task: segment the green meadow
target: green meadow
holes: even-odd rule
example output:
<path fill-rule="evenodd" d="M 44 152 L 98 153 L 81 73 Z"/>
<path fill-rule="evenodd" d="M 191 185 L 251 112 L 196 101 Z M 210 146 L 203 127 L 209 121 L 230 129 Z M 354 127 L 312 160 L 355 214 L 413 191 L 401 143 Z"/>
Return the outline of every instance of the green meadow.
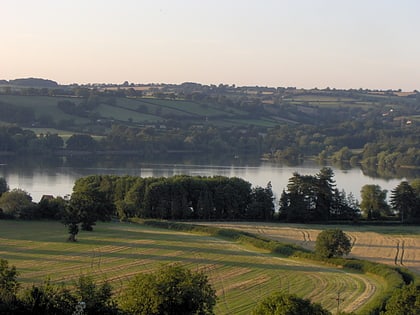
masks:
<path fill-rule="evenodd" d="M 384 280 L 378 277 L 349 271 L 300 259 L 283 258 L 251 246 L 204 234 L 193 233 L 162 229 L 135 223 L 99 223 L 93 232 L 80 232 L 76 243 L 66 242 L 67 236 L 65 227 L 57 222 L 4 221 L 0 222 L 0 258 L 8 260 L 11 265 L 15 265 L 19 272 L 19 281 L 25 286 L 35 283 L 39 283 L 48 278 L 55 283 L 64 283 L 70 285 L 82 274 L 92 275 L 97 281 L 110 280 L 116 294 L 123 289 L 129 279 L 137 273 L 153 271 L 162 264 L 180 263 L 190 269 L 204 271 L 217 292 L 218 300 L 215 310 L 217 314 L 248 314 L 259 300 L 274 291 L 279 291 L 293 293 L 319 303 L 330 310 L 335 312 L 337 291 L 343 299 L 340 310 L 357 311 L 387 288 Z"/>

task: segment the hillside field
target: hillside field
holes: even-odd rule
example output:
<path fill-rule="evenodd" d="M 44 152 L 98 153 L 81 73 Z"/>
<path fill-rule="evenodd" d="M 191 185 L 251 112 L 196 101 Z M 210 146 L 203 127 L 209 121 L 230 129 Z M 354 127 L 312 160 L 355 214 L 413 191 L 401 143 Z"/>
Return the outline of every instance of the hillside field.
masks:
<path fill-rule="evenodd" d="M 349 257 L 373 261 L 386 264 L 393 266 L 404 267 L 420 275 L 420 231 L 419 226 L 329 226 L 294 224 L 256 223 L 217 223 L 209 222 L 199 224 L 212 225 L 223 228 L 237 229 L 259 235 L 282 242 L 297 244 L 307 249 L 314 250 L 317 236 L 322 230 L 329 228 L 339 228 L 349 235 L 352 241 L 353 246 L 352 251 Z"/>
<path fill-rule="evenodd" d="M 309 261 L 279 258 L 261 250 L 207 235 L 189 233 L 155 228 L 139 224 L 121 223 L 101 223 L 96 226 L 94 232 L 80 232 L 77 243 L 66 242 L 67 236 L 65 227 L 57 222 L 44 222 L 4 221 L 0 222 L 0 258 L 6 259 L 19 270 L 19 280 L 23 286 L 41 282 L 48 277 L 55 283 L 65 283 L 70 285 L 82 274 L 90 274 L 100 281 L 108 278 L 117 294 L 134 274 L 141 272 L 150 272 L 162 264 L 178 262 L 191 269 L 204 271 L 217 292 L 218 300 L 215 310 L 217 314 L 248 314 L 259 300 L 274 291 L 294 293 L 320 303 L 331 311 L 336 309 L 336 298 L 338 291 L 343 299 L 340 309 L 347 311 L 358 311 L 364 304 L 382 292 L 386 285 L 382 279 L 373 276 L 351 272 L 325 265 L 317 265 Z"/>

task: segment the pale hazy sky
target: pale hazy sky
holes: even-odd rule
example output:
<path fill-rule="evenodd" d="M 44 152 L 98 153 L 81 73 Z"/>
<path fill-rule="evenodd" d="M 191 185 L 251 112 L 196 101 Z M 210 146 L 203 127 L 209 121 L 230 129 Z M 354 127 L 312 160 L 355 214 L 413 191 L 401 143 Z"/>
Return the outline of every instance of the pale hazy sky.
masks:
<path fill-rule="evenodd" d="M 63 84 L 74 83 L 121 83 L 126 80 L 135 83 L 180 83 L 188 81 L 206 84 L 223 84 L 275 86 L 355 88 L 420 90 L 420 1 L 415 0 L 160 0 L 0 0 L 0 79 L 11 79 L 25 77 L 38 77 L 51 79 Z"/>

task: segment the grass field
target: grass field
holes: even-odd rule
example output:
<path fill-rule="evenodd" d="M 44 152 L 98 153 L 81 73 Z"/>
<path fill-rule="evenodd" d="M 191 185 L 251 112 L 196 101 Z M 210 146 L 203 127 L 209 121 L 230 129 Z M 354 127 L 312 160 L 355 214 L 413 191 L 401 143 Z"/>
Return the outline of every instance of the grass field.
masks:
<path fill-rule="evenodd" d="M 340 297 L 345 299 L 340 309 L 348 311 L 358 310 L 363 304 L 384 290 L 385 284 L 382 279 L 303 261 L 276 257 L 260 250 L 206 235 L 201 235 L 154 228 L 137 224 L 119 223 L 100 223 L 93 232 L 81 232 L 77 243 L 67 243 L 65 229 L 60 223 L 50 222 L 0 221 L 0 257 L 9 260 L 10 264 L 15 265 L 20 273 L 19 280 L 25 285 L 42 282 L 48 276 L 52 282 L 62 282 L 70 284 L 80 275 L 89 273 L 98 280 L 109 279 L 117 293 L 135 273 L 154 271 L 160 264 L 179 262 L 191 269 L 204 271 L 217 291 L 218 299 L 216 307 L 216 314 L 249 314 L 257 301 L 274 291 L 294 293 L 319 303 L 331 310 L 335 310 L 337 292 L 341 293 Z"/>
<path fill-rule="evenodd" d="M 77 124 L 84 124 L 90 121 L 88 118 L 71 115 L 67 114 L 62 111 L 56 106 L 59 101 L 68 100 L 78 103 L 79 100 L 72 98 L 59 97 L 37 96 L 22 96 L 4 95 L 0 95 L 0 101 L 10 104 L 14 105 L 17 107 L 30 108 L 34 110 L 35 116 L 37 118 L 41 117 L 46 115 L 52 117 L 55 122 L 58 123 L 62 120 L 73 120 Z"/>
<path fill-rule="evenodd" d="M 339 228 L 346 232 L 351 238 L 353 244 L 353 248 L 350 257 L 373 261 L 390 265 L 405 267 L 420 275 L 420 230 L 418 226 L 334 226 L 301 225 L 260 223 L 206 223 L 206 224 L 220 227 L 237 229 L 264 236 L 276 240 L 284 242 L 297 244 L 309 249 L 314 250 L 316 238 L 321 231 L 327 228 Z"/>

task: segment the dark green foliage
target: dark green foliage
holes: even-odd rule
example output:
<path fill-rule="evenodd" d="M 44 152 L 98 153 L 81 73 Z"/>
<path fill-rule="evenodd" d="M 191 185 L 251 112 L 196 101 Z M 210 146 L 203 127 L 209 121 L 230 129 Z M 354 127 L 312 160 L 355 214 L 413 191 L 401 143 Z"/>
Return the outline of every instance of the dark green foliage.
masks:
<path fill-rule="evenodd" d="M 36 218 L 47 219 L 60 220 L 65 210 L 68 205 L 68 201 L 61 197 L 43 196 L 38 204 L 38 208 L 36 212 Z"/>
<path fill-rule="evenodd" d="M 406 181 L 402 181 L 392 192 L 390 200 L 391 205 L 393 210 L 397 212 L 402 222 L 412 222 L 420 219 L 420 199 L 411 185 Z"/>
<path fill-rule="evenodd" d="M 313 303 L 309 300 L 300 298 L 295 295 L 292 295 L 280 293 L 274 293 L 260 301 L 259 301 L 252 313 L 254 315 L 301 315 L 305 314 L 318 315 L 330 315 L 331 313 L 323 308 L 318 304 Z"/>
<path fill-rule="evenodd" d="M 399 290 L 396 290 L 386 304 L 386 310 L 382 315 L 416 315 L 420 314 L 420 286 L 413 284 L 405 286 Z"/>
<path fill-rule="evenodd" d="M 268 220 L 272 220 L 274 213 L 274 205 L 273 200 L 274 200 L 271 183 L 270 181 L 265 188 L 258 186 L 252 189 L 251 198 L 251 205 L 250 203 L 247 216 L 253 219 Z"/>
<path fill-rule="evenodd" d="M 318 256 L 326 258 L 341 257 L 350 253 L 352 245 L 350 239 L 342 230 L 338 229 L 328 229 L 330 230 L 325 230 L 320 233 L 317 238 L 316 241 L 315 251 Z"/>
<path fill-rule="evenodd" d="M 84 310 L 84 314 L 91 315 L 101 314 L 106 315 L 117 314 L 117 307 L 112 298 L 112 288 L 110 284 L 106 281 L 99 285 L 95 283 L 91 276 L 87 276 L 81 275 L 75 284 L 76 290 L 76 297 L 79 302 L 83 302 L 85 306 Z"/>
<path fill-rule="evenodd" d="M 51 284 L 47 279 L 42 285 L 32 285 L 32 287 L 25 290 L 22 297 L 23 308 L 25 309 L 25 313 L 29 314 L 44 315 L 72 315 L 77 304 L 77 299 L 71 292 L 71 291 L 63 286 Z"/>
<path fill-rule="evenodd" d="M 220 219 L 234 220 L 243 219 L 260 219 L 267 220 L 273 217 L 274 212 L 273 195 L 270 184 L 265 188 L 259 188 L 251 189 L 251 184 L 243 179 L 218 176 L 211 177 L 189 176 L 175 176 L 167 178 L 143 178 L 126 176 L 122 177 L 102 175 L 95 175 L 82 178 L 76 181 L 70 201 L 70 206 L 74 214 L 79 216 L 83 228 L 89 228 L 98 220 L 109 220 L 112 215 L 118 215 L 122 221 L 135 216 L 143 218 L 150 218 L 176 220 L 183 219 L 203 219 L 207 220 Z"/>
<path fill-rule="evenodd" d="M 357 205 L 352 199 L 346 198 L 345 193 L 340 193 L 335 187 L 335 181 L 333 180 L 334 172 L 329 168 L 322 168 L 316 176 L 308 175 L 301 175 L 295 172 L 290 179 L 287 187 L 287 191 L 284 190 L 280 198 L 279 219 L 291 222 L 324 222 L 332 219 L 337 220 L 353 220 L 358 217 L 359 210 Z"/>
<path fill-rule="evenodd" d="M 32 198 L 27 192 L 20 189 L 13 189 L 2 194 L 0 198 L 0 209 L 2 209 L 2 215 L 7 218 L 24 219 L 34 219 L 36 210 L 36 205 L 32 202 Z"/>
<path fill-rule="evenodd" d="M 78 234 L 79 230 L 79 225 L 81 221 L 80 214 L 79 210 L 71 204 L 68 204 L 64 209 L 64 210 L 61 215 L 61 221 L 66 227 L 67 225 L 69 235 L 68 240 L 68 241 L 75 242 L 76 240 L 76 235 Z"/>
<path fill-rule="evenodd" d="M 157 271 L 151 274 L 139 274 L 132 279 L 120 298 L 120 305 L 122 310 L 130 314 L 159 315 L 197 314 L 198 315 L 213 314 L 213 308 L 216 302 L 216 298 L 215 291 L 208 282 L 207 277 L 202 273 L 195 273 L 178 265 L 164 266 Z"/>
<path fill-rule="evenodd" d="M 113 184 L 111 176 L 100 176 L 96 175 L 94 176 L 90 176 L 78 179 L 75 183 L 69 204 L 70 211 L 74 217 L 73 222 L 80 222 L 83 230 L 92 231 L 96 221 L 109 221 L 114 212 L 113 196 L 114 192 Z"/>

